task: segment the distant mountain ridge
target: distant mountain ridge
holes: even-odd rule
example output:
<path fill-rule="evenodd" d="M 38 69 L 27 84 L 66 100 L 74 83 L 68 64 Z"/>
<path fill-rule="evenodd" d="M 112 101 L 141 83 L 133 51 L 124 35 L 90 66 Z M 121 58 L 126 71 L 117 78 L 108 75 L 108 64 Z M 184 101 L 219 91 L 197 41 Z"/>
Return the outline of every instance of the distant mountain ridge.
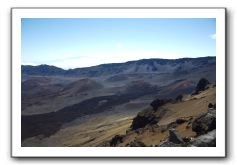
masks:
<path fill-rule="evenodd" d="M 30 65 L 22 65 L 21 67 L 21 71 L 23 74 L 32 75 L 63 75 L 65 72 L 65 70 L 61 68 L 53 66 L 43 64 L 43 65 L 34 66 Z"/>
<path fill-rule="evenodd" d="M 76 76 L 87 76 L 91 77 L 98 76 L 114 74 L 121 74 L 144 73 L 149 73 L 153 72 L 156 73 L 160 73 L 167 72 L 172 73 L 185 71 L 208 65 L 213 65 L 216 61 L 216 57 L 207 56 L 209 57 L 190 58 L 170 59 L 143 59 L 135 61 L 130 61 L 122 63 L 117 63 L 103 64 L 95 66 L 80 68 L 71 69 L 65 70 L 61 68 L 44 64 L 44 65 L 33 66 L 29 65 L 22 65 L 21 70 L 22 74 L 31 75 L 51 76 L 53 75 Z"/>

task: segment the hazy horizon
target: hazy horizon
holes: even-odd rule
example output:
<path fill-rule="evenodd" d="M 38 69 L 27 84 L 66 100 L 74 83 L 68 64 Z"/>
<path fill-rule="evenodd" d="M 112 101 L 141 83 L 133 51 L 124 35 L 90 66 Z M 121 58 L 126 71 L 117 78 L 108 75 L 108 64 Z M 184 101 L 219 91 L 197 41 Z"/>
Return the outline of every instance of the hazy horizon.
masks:
<path fill-rule="evenodd" d="M 52 18 L 23 18 L 22 23 L 22 65 L 39 65 L 44 64 L 56 66 L 65 69 L 89 67 L 109 63 L 118 63 L 142 59 L 159 58 L 167 59 L 192 58 L 212 56 L 216 56 L 216 20 L 211 18 L 135 18 L 100 18 L 96 19 L 92 18 L 68 18 L 64 19 L 60 18 L 56 19 Z"/>
<path fill-rule="evenodd" d="M 66 70 L 70 69 L 83 68 L 92 67 L 101 65 L 112 64 L 117 64 L 129 62 L 143 60 L 150 60 L 154 59 L 169 60 L 176 60 L 180 59 L 195 58 L 200 58 L 213 57 L 217 57 L 215 56 L 207 56 L 203 57 L 185 57 L 174 59 L 157 58 L 148 58 L 144 59 L 146 58 L 143 59 L 133 60 L 122 62 L 107 63 L 103 63 L 96 65 L 89 66 L 85 67 L 80 67 L 68 68 L 64 68 L 57 66 L 44 63 L 35 65 L 25 64 L 21 64 L 21 66 L 39 66 L 44 65 L 53 66 Z"/>

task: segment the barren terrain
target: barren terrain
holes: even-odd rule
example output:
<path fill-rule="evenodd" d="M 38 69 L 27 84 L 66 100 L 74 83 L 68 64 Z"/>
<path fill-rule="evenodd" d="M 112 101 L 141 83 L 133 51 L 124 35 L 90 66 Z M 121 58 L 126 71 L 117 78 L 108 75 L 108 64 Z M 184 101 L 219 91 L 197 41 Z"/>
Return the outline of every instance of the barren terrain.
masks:
<path fill-rule="evenodd" d="M 36 66 L 22 66 L 22 110 L 21 108 L 22 116 L 21 128 L 22 138 L 22 146 L 106 146 L 115 135 L 123 135 L 127 134 L 126 139 L 118 146 L 124 146 L 135 138 L 140 140 L 147 145 L 151 145 L 155 141 L 157 145 L 168 136 L 167 126 L 178 118 L 186 118 L 192 120 L 201 113 L 206 112 L 209 103 L 215 103 L 215 87 L 211 88 L 197 95 L 191 95 L 200 79 L 204 77 L 208 79 L 212 84 L 215 84 L 215 57 L 204 57 L 202 58 L 187 58 L 174 60 L 158 59 L 147 59 L 117 64 L 105 64 L 93 67 L 65 70 L 51 66 L 44 65 Z M 129 131 L 135 117 L 140 112 L 151 108 L 150 103 L 157 98 L 171 100 L 162 107 L 165 111 L 164 115 L 159 120 L 159 129 L 164 128 L 162 132 L 158 134 L 150 129 L 156 129 L 155 127 L 144 129 L 142 134 L 138 132 L 132 133 Z M 188 121 L 177 126 L 177 131 L 184 136 L 195 136 L 195 132 L 190 129 L 186 129 Z M 175 101 L 178 95 L 182 95 L 182 102 Z"/>

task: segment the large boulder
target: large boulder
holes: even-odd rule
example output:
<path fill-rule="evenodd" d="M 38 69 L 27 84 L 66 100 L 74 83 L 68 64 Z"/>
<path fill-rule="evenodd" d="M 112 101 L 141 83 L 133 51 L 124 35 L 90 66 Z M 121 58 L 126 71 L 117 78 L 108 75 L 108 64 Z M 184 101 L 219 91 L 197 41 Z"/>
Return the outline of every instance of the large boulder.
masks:
<path fill-rule="evenodd" d="M 158 119 L 155 113 L 151 110 L 150 111 L 146 111 L 138 113 L 138 115 L 134 118 L 132 123 L 131 126 L 132 130 L 134 130 L 145 127 L 146 125 L 151 124 L 151 125 L 154 124 L 158 123 Z"/>
<path fill-rule="evenodd" d="M 206 134 L 206 133 L 215 129 L 216 129 L 216 114 L 214 110 L 213 110 L 211 111 L 210 111 L 200 116 L 193 121 L 192 126 L 192 130 L 196 132 L 198 136 L 199 135 Z"/>
<path fill-rule="evenodd" d="M 195 90 L 195 94 L 197 94 L 201 91 L 204 91 L 210 83 L 207 79 L 203 78 L 201 78 L 198 83 Z"/>
<path fill-rule="evenodd" d="M 163 105 L 170 101 L 171 100 L 163 100 L 157 99 L 153 101 L 152 101 L 150 105 L 152 106 L 152 109 L 150 108 L 144 110 L 138 113 L 138 115 L 134 118 L 132 123 L 131 125 L 131 129 L 134 130 L 145 127 L 145 126 L 149 125 L 153 125 L 158 123 L 160 119 L 165 113 L 166 109 L 161 106 Z M 159 109 L 159 110 L 156 109 L 160 108 Z"/>

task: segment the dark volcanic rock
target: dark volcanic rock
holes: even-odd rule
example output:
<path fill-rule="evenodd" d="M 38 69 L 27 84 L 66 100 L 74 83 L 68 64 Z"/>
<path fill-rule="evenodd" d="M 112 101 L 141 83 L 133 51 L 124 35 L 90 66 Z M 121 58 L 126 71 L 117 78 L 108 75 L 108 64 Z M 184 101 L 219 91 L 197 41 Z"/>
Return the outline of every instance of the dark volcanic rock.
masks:
<path fill-rule="evenodd" d="M 169 132 L 169 141 L 176 144 L 180 144 L 184 142 L 182 139 L 175 130 L 176 129 L 170 129 Z"/>
<path fill-rule="evenodd" d="M 200 116 L 196 119 L 194 121 L 192 124 L 192 130 L 196 132 L 198 134 L 196 135 L 201 135 L 213 130 L 216 129 L 216 119 L 215 110 L 212 110 L 207 113 Z"/>
<path fill-rule="evenodd" d="M 117 146 L 118 144 L 123 142 L 124 135 L 117 135 L 113 137 L 110 142 L 110 146 Z"/>
<path fill-rule="evenodd" d="M 154 113 L 148 113 L 142 114 L 144 113 L 139 113 L 133 120 L 132 124 L 131 126 L 132 130 L 136 130 L 137 129 L 142 128 L 149 124 L 154 124 L 158 123 L 158 119 Z"/>
<path fill-rule="evenodd" d="M 131 125 L 131 129 L 134 130 L 141 128 L 142 128 L 148 125 L 153 126 L 153 125 L 158 124 L 159 121 L 163 116 L 166 113 L 166 109 L 161 105 L 165 105 L 164 104 L 169 101 L 163 100 L 156 99 L 158 100 L 152 102 L 157 105 L 156 106 L 162 106 L 160 107 L 159 108 L 159 110 L 156 109 L 156 110 L 149 108 L 138 113 L 138 114 L 133 120 L 133 121 Z"/>
<path fill-rule="evenodd" d="M 150 105 L 151 105 L 154 110 L 155 110 L 159 109 L 157 108 L 167 103 L 169 101 L 167 100 L 154 99 L 156 100 L 152 101 Z"/>
<path fill-rule="evenodd" d="M 196 87 L 195 94 L 197 94 L 201 91 L 203 91 L 208 87 L 206 86 L 210 84 L 210 83 L 207 79 L 203 78 L 201 79 L 200 79 Z"/>

